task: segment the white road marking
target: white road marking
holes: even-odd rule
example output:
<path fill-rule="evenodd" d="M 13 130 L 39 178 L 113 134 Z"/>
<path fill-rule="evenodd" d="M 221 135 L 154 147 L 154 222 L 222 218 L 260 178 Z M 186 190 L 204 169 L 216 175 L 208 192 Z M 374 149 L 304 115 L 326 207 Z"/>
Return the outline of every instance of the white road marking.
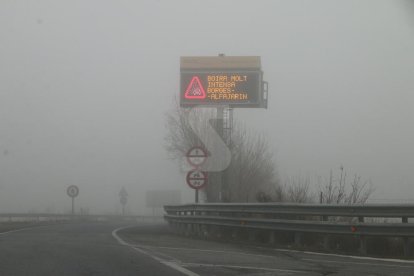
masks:
<path fill-rule="evenodd" d="M 226 268 L 243 269 L 258 270 L 262 271 L 277 272 L 296 273 L 309 273 L 305 271 L 291 270 L 284 269 L 268 268 L 264 268 L 249 266 L 242 266 L 230 265 L 212 264 L 192 263 L 183 263 L 180 265 L 191 267 L 199 266 L 200 267 L 222 267 Z"/>
<path fill-rule="evenodd" d="M 232 255 L 236 254 L 248 256 L 261 257 L 273 258 L 277 258 L 277 256 L 269 255 L 257 254 L 241 252 L 236 251 L 222 250 L 199 249 L 193 248 L 173 247 L 172 247 L 152 246 L 145 246 L 148 248 L 162 249 L 173 250 L 178 250 L 195 251 L 200 252 L 217 253 L 234 254 Z"/>
<path fill-rule="evenodd" d="M 213 250 L 203 249 L 188 248 L 178 247 L 158 247 L 148 246 L 148 248 L 154 248 L 172 250 L 179 250 L 194 251 L 214 253 L 219 253 L 236 254 L 250 256 L 260 257 L 277 258 L 277 256 L 270 255 L 256 254 L 248 253 L 233 251 Z M 379 259 L 367 257 L 352 256 L 340 255 L 321 253 L 294 251 L 296 253 L 314 254 L 321 255 L 341 257 L 356 258 L 363 258 L 364 260 L 381 261 L 393 261 L 393 259 Z M 326 262 L 350 263 L 353 264 L 364 264 L 385 266 L 398 267 L 407 268 L 411 268 L 411 266 L 402 266 L 390 264 L 370 263 L 355 262 L 333 261 L 327 261 Z M 414 261 L 397 260 L 403 263 L 414 264 Z M 316 259 L 309 259 L 301 258 L 301 260 L 306 260 L 319 261 Z M 276 251 L 281 251 L 285 252 L 288 250 L 280 249 L 273 249 Z"/>
<path fill-rule="evenodd" d="M 133 244 L 127 243 L 120 238 L 115 232 L 125 228 L 119 228 L 112 232 L 115 239 L 121 244 L 129 246 L 141 253 L 148 255 L 160 262 L 168 266 L 180 264 L 179 268 L 195 266 L 214 267 L 222 267 L 240 269 L 247 269 L 265 271 L 277 272 L 298 273 L 304 273 L 303 271 L 282 269 L 271 268 L 267 268 L 248 266 L 240 266 L 220 264 L 212 264 L 190 263 L 183 263 L 178 260 L 173 261 L 167 261 L 160 258 L 142 249 L 158 249 L 181 250 L 186 250 L 203 252 L 216 253 L 236 254 L 243 255 L 259 257 L 277 258 L 276 256 L 255 254 L 247 253 L 232 251 L 215 250 L 199 249 L 188 248 L 176 247 L 169 247 L 147 246 L 140 246 Z M 169 256 L 159 252 L 157 254 L 166 256 L 169 258 L 174 259 Z M 197 273 L 193 275 L 198 275 Z M 177 270 L 179 269 L 173 268 Z"/>
<path fill-rule="evenodd" d="M 47 226 L 49 225 L 40 225 L 38 226 L 34 226 L 21 228 L 13 230 L 11 230 L 4 232 L 0 232 L 0 235 L 6 235 L 11 233 L 18 232 L 26 230 L 30 230 L 31 229 L 43 227 Z"/>
<path fill-rule="evenodd" d="M 145 250 L 144 250 L 138 246 L 133 244 L 130 244 L 121 239 L 117 234 L 117 232 L 123 229 L 126 229 L 131 227 L 132 226 L 128 227 L 124 227 L 118 228 L 112 231 L 112 236 L 122 245 L 128 246 L 140 253 L 144 254 L 163 264 L 167 266 L 188 276 L 199 276 L 199 274 L 193 272 L 181 266 L 176 262 L 175 262 L 164 260 Z"/>
<path fill-rule="evenodd" d="M 260 257 L 277 258 L 277 256 L 258 254 L 247 253 L 234 251 L 217 250 L 199 249 L 192 248 L 174 247 L 158 247 L 148 246 L 148 248 L 152 248 L 172 250 L 178 250 L 193 251 L 213 253 L 218 253 L 235 254 L 251 256 Z M 319 261 L 325 262 L 340 263 L 356 264 L 363 265 L 373 265 L 389 267 L 408 268 L 414 268 L 411 266 L 404 266 L 400 265 L 388 264 L 361 262 L 338 261 L 318 259 L 313 259 L 301 258 L 301 260 L 318 262 Z M 393 259 L 382 259 L 366 257 L 353 256 L 339 255 L 323 253 L 307 252 L 303 252 L 294 250 L 274 249 L 276 251 L 281 251 L 285 252 L 288 251 L 292 251 L 296 253 L 315 254 L 319 255 L 328 256 L 343 257 L 359 259 L 377 261 L 393 261 Z M 397 260 L 403 263 L 414 264 L 414 261 Z"/>
<path fill-rule="evenodd" d="M 413 266 L 405 266 L 397 265 L 385 264 L 362 262 L 354 262 L 342 261 L 338 261 L 319 259 L 310 259 L 304 258 L 300 260 L 302 260 L 306 261 L 319 262 L 338 263 L 345 264 L 360 265 L 381 266 L 388 267 L 407 268 L 414 268 Z"/>
<path fill-rule="evenodd" d="M 383 258 L 367 257 L 361 256 L 345 255 L 328 253 L 324 253 L 307 251 L 303 251 L 287 249 L 271 249 L 274 251 L 285 252 L 298 253 L 302 253 L 312 255 L 328 256 L 335 257 L 346 258 L 362 260 L 380 261 L 385 262 L 392 262 L 399 263 L 414 264 L 414 261 L 410 260 L 395 259 Z M 269 250 L 269 248 L 260 247 L 256 247 L 256 248 L 265 249 Z"/>

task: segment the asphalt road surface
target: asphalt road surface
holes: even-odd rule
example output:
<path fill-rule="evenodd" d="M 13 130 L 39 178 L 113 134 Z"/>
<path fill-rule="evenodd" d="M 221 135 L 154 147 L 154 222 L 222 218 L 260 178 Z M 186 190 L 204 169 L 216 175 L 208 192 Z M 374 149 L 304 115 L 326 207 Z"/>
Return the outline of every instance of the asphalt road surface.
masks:
<path fill-rule="evenodd" d="M 84 222 L 36 227 L 0 234 L 0 275 L 10 276 L 19 275 L 183 275 L 314 275 L 414 275 L 414 262 L 406 261 L 391 261 L 299 252 L 200 240 L 177 236 L 170 233 L 165 223 L 142 223 L 128 229 L 125 223 Z"/>

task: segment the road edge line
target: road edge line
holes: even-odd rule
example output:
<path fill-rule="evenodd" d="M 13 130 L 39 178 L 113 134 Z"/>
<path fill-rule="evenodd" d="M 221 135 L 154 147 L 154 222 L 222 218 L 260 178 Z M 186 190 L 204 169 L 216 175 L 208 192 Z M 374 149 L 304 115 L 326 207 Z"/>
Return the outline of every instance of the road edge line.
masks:
<path fill-rule="evenodd" d="M 365 260 L 378 261 L 394 263 L 399 263 L 414 264 L 414 260 L 395 259 L 387 258 L 382 258 L 363 256 L 348 255 L 331 253 L 316 252 L 310 251 L 303 251 L 291 249 L 275 248 L 257 247 L 256 245 L 256 248 L 263 249 L 269 249 L 275 251 L 282 252 L 301 253 L 311 255 L 329 256 L 334 257 L 348 258 L 350 259 Z"/>
<path fill-rule="evenodd" d="M 118 231 L 134 227 L 135 226 L 128 226 L 126 227 L 121 227 L 116 229 L 112 231 L 112 235 L 119 244 L 130 247 L 131 248 L 140 253 L 148 256 L 164 265 L 169 267 L 188 276 L 200 276 L 200 275 L 185 268 L 174 262 L 164 260 L 139 247 L 138 245 L 134 244 L 130 244 L 126 242 L 121 238 L 119 237 L 117 233 Z"/>
<path fill-rule="evenodd" d="M 0 236 L 2 235 L 6 235 L 11 233 L 18 232 L 22 231 L 27 230 L 38 228 L 49 226 L 51 225 L 36 225 L 38 226 L 33 226 L 20 228 L 7 231 L 3 232 L 0 232 Z"/>

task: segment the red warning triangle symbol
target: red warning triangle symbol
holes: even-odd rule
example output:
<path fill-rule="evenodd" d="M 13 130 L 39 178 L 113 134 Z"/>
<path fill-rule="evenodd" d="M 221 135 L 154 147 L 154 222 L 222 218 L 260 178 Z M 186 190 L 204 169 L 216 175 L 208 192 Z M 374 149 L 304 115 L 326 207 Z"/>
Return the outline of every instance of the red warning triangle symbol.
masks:
<path fill-rule="evenodd" d="M 204 89 L 202 85 L 198 76 L 194 76 L 188 86 L 184 95 L 186 99 L 202 99 L 206 98 L 206 94 Z"/>

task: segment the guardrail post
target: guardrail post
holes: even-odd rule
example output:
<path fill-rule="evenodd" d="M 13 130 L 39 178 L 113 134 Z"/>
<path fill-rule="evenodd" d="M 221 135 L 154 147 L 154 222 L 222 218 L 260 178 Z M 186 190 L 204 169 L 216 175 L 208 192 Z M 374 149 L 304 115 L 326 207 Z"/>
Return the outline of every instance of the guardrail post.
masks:
<path fill-rule="evenodd" d="M 410 242 L 410 238 L 408 237 L 404 237 L 403 239 L 403 243 L 404 257 L 409 257 L 411 253 Z"/>
<path fill-rule="evenodd" d="M 329 250 L 330 248 L 330 235 L 324 235 L 323 240 L 323 247 L 325 250 Z"/>
<path fill-rule="evenodd" d="M 197 236 L 200 238 L 204 237 L 203 236 L 203 226 L 201 224 L 197 224 Z"/>
<path fill-rule="evenodd" d="M 181 223 L 179 225 L 179 232 L 181 235 L 185 235 L 185 224 Z"/>
<path fill-rule="evenodd" d="M 276 236 L 275 238 L 276 234 L 275 231 L 270 231 L 269 239 L 269 243 L 271 244 L 275 244 Z"/>
<path fill-rule="evenodd" d="M 187 224 L 186 227 L 186 234 L 184 235 L 188 236 L 191 236 L 192 232 L 192 224 Z"/>
<path fill-rule="evenodd" d="M 200 235 L 200 233 L 199 226 L 201 225 L 197 224 L 193 224 L 193 235 L 197 237 L 201 236 Z"/>
<path fill-rule="evenodd" d="M 235 240 L 236 239 L 238 238 L 238 231 L 235 227 L 232 231 L 231 236 L 231 238 Z"/>
<path fill-rule="evenodd" d="M 183 223 L 182 226 L 182 232 L 184 236 L 187 236 L 188 230 L 188 224 Z"/>
<path fill-rule="evenodd" d="M 364 221 L 364 217 L 358 217 L 358 221 L 361 223 L 365 222 Z"/>
<path fill-rule="evenodd" d="M 188 226 L 184 223 L 182 223 L 181 226 L 181 233 L 184 237 L 186 235 L 187 227 Z"/>
<path fill-rule="evenodd" d="M 174 230 L 175 234 L 180 235 L 181 234 L 180 231 L 180 226 L 181 224 L 177 222 L 175 222 L 174 225 Z"/>
<path fill-rule="evenodd" d="M 410 241 L 409 237 L 404 237 L 403 240 L 403 246 L 404 256 L 407 257 L 409 256 L 411 252 L 410 247 Z M 402 223 L 408 223 L 408 217 L 402 217 Z"/>
<path fill-rule="evenodd" d="M 205 233 L 206 233 L 205 237 L 208 238 L 209 238 L 213 237 L 214 231 L 214 226 L 212 225 L 206 225 Z"/>
<path fill-rule="evenodd" d="M 295 232 L 294 235 L 294 244 L 299 247 L 303 244 L 302 243 L 303 233 L 297 232 Z"/>
<path fill-rule="evenodd" d="M 248 239 L 250 242 L 254 242 L 256 238 L 256 232 L 253 230 L 248 230 Z"/>
<path fill-rule="evenodd" d="M 360 237 L 360 246 L 359 250 L 362 255 L 366 255 L 367 253 L 367 246 L 366 237 L 362 235 Z"/>
<path fill-rule="evenodd" d="M 193 224 L 192 229 L 192 231 L 194 236 L 198 236 L 199 230 L 199 224 Z"/>

